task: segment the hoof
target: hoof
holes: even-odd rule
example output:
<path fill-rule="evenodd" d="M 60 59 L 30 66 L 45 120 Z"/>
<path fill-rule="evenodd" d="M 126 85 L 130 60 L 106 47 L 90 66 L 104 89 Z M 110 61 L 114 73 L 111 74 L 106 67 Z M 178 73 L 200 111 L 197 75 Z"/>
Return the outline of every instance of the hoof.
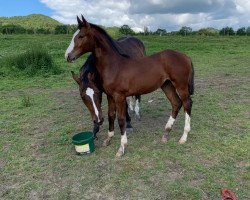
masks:
<path fill-rule="evenodd" d="M 132 133 L 133 132 L 133 128 L 130 121 L 128 121 L 126 125 L 126 132 L 128 133 Z"/>
<path fill-rule="evenodd" d="M 187 141 L 185 140 L 184 140 L 180 139 L 179 142 L 179 144 L 183 144 Z"/>
<path fill-rule="evenodd" d="M 120 157 L 124 155 L 124 151 L 122 147 L 121 146 L 116 154 L 116 157 Z"/>
<path fill-rule="evenodd" d="M 140 122 L 141 118 L 140 114 L 135 114 L 135 118 L 138 122 L 139 120 Z"/>
<path fill-rule="evenodd" d="M 105 139 L 103 143 L 103 147 L 105 147 L 109 146 L 111 142 L 110 139 Z"/>
<path fill-rule="evenodd" d="M 131 126 L 130 128 L 126 128 L 127 135 L 128 134 L 134 133 L 133 132 L 133 128 Z"/>
<path fill-rule="evenodd" d="M 116 158 L 117 156 L 118 158 L 123 156 L 123 153 L 122 153 L 118 151 L 116 154 Z"/>
<path fill-rule="evenodd" d="M 167 135 L 163 135 L 161 141 L 163 143 L 164 143 L 168 142 L 169 138 Z"/>
<path fill-rule="evenodd" d="M 162 144 L 163 143 L 167 143 L 168 139 L 167 136 L 163 135 L 161 139 Z"/>

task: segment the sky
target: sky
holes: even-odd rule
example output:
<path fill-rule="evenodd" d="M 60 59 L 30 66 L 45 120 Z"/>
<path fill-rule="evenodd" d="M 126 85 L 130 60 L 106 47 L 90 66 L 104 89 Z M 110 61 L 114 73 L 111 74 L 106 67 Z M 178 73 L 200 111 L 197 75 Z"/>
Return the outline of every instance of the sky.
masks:
<path fill-rule="evenodd" d="M 178 30 L 183 26 L 188 26 L 195 30 L 206 27 L 213 27 L 219 29 L 228 26 L 233 27 L 235 30 L 244 26 L 250 26 L 250 0 L 0 0 L 0 16 L 15 16 L 33 14 L 38 14 L 36 13 L 47 15 L 65 24 L 76 24 L 76 15 L 83 14 L 87 21 L 92 23 L 109 27 L 112 26 L 117 26 L 119 27 L 125 24 L 129 25 L 134 31 L 143 31 L 145 26 L 154 31 L 158 28 L 163 28 L 169 31 L 174 31 Z"/>

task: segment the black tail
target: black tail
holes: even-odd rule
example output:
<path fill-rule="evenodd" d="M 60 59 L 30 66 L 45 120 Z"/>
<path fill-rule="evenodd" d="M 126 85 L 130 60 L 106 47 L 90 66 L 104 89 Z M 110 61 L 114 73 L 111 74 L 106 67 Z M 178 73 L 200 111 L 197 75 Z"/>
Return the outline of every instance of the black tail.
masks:
<path fill-rule="evenodd" d="M 189 93 L 191 95 L 195 94 L 194 93 L 194 69 L 192 61 L 191 62 L 192 72 L 191 73 L 188 85 Z"/>

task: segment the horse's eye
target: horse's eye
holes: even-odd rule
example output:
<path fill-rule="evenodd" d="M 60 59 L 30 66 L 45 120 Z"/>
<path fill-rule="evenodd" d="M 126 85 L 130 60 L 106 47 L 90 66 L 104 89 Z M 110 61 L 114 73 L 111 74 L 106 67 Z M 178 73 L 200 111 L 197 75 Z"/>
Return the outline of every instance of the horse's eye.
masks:
<path fill-rule="evenodd" d="M 79 38 L 81 39 L 85 36 L 80 35 Z"/>

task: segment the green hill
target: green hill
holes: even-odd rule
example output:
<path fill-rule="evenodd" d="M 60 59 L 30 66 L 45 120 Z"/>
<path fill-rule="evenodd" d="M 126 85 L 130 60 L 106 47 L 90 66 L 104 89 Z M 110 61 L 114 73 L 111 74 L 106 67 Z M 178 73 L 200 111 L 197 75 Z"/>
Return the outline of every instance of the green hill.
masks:
<path fill-rule="evenodd" d="M 61 25 L 63 25 L 62 24 L 55 20 L 47 16 L 39 14 L 31 14 L 33 15 L 24 16 L 6 17 L 0 17 L 0 25 L 4 26 L 5 25 L 13 25 L 20 26 L 26 29 L 41 29 L 41 28 L 50 30 L 54 30 L 56 26 Z"/>
<path fill-rule="evenodd" d="M 65 25 L 47 16 L 39 14 L 31 14 L 33 15 L 24 16 L 4 17 L 0 17 L 0 33 L 7 34 L 14 34 L 27 33 L 31 34 L 36 33 L 47 33 L 72 34 L 76 31 L 77 25 Z M 100 26 L 103 27 L 112 37 L 116 38 L 120 37 L 121 34 L 119 32 L 119 27 L 108 27 Z M 41 31 L 42 28 L 45 31 Z"/>

